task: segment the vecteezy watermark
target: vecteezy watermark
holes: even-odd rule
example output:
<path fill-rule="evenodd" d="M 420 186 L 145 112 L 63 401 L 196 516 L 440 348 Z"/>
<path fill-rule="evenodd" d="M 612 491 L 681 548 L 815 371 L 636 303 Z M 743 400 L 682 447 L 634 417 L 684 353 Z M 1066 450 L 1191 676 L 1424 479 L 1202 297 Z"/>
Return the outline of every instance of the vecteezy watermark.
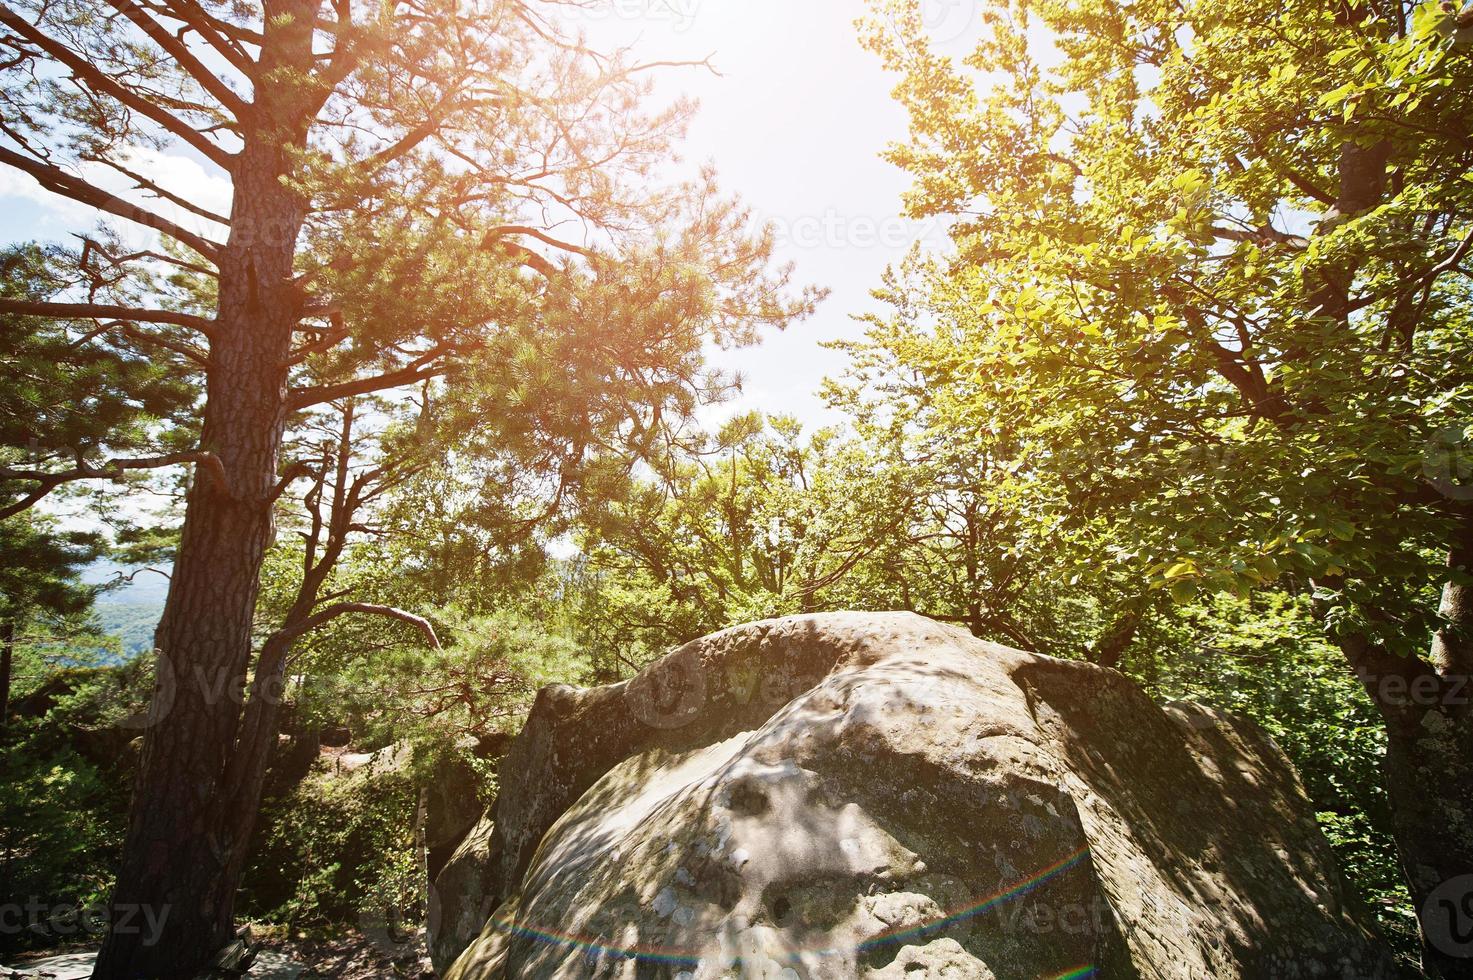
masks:
<path fill-rule="evenodd" d="M 943 44 L 960 39 L 970 32 L 978 23 L 982 5 L 978 0 L 920 0 L 919 5 L 923 27 L 934 42 Z"/>
<path fill-rule="evenodd" d="M 1044 902 L 1008 903 L 997 908 L 995 913 L 1003 930 L 1008 933 L 1041 936 L 1051 934 L 1104 936 L 1111 928 L 1115 915 L 1113 908 L 1102 895 L 1096 895 L 1088 902 L 1070 902 L 1054 903 Z"/>
<path fill-rule="evenodd" d="M 1445 955 L 1455 958 L 1473 958 L 1473 874 L 1456 876 L 1444 882 L 1429 895 L 1423 905 L 1420 916 L 1423 933 L 1429 945 Z"/>
<path fill-rule="evenodd" d="M 68 903 L 50 904 L 33 895 L 24 903 L 0 904 L 0 935 L 15 935 L 27 931 L 50 938 L 99 937 L 107 933 L 110 913 L 112 920 L 112 932 L 121 935 L 141 935 L 145 947 L 158 943 L 172 907 L 166 904 L 160 906 L 119 903 L 110 908 L 104 904 L 81 905 Z"/>
<path fill-rule="evenodd" d="M 1473 442 L 1464 426 L 1450 425 L 1436 432 L 1423 448 L 1423 476 L 1438 492 L 1451 499 L 1462 501 L 1473 500 Z"/>
<path fill-rule="evenodd" d="M 579 23 L 618 21 L 668 24 L 677 32 L 683 32 L 691 27 L 704 0 L 593 0 L 593 2 L 568 3 L 558 7 L 552 19 L 560 25 L 572 27 Z M 483 15 L 494 15 L 507 6 L 506 0 L 475 0 L 474 8 Z"/>
<path fill-rule="evenodd" d="M 685 651 L 670 656 L 650 666 L 629 681 L 624 694 L 625 704 L 638 720 L 649 727 L 661 729 L 677 729 L 693 721 L 709 697 L 706 667 L 697 653 Z"/>
<path fill-rule="evenodd" d="M 1473 688 L 1467 675 L 1453 674 L 1444 675 L 1422 674 L 1411 676 L 1396 674 L 1381 675 L 1358 670 L 1358 677 L 1365 688 L 1378 703 L 1400 707 L 1454 707 L 1467 705 L 1473 697 Z"/>
<path fill-rule="evenodd" d="M 918 243 L 935 248 L 945 248 L 950 242 L 947 222 L 939 218 L 916 220 L 894 215 L 882 216 L 846 214 L 833 207 L 821 213 L 793 216 L 761 215 L 757 232 L 764 226 L 772 232 L 774 242 L 778 247 L 809 250 L 878 249 L 897 251 Z"/>

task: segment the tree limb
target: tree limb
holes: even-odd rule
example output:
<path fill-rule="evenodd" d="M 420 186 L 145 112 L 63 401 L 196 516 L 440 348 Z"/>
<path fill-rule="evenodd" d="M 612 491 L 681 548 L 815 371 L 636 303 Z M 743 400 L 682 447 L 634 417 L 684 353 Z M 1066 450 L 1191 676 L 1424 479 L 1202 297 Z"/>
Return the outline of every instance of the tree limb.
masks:
<path fill-rule="evenodd" d="M 219 246 L 146 209 L 139 207 L 98 188 L 54 165 L 29 158 L 6 147 L 0 146 L 0 163 L 29 174 L 46 190 L 156 230 L 184 244 L 212 262 L 218 264 Z"/>
<path fill-rule="evenodd" d="M 1305 237 L 1282 232 L 1269 226 L 1248 230 L 1235 229 L 1215 226 L 1211 230 L 1214 235 L 1225 240 L 1251 244 L 1279 244 L 1298 249 L 1308 248 L 1309 242 Z"/>
<path fill-rule="evenodd" d="M 137 343 L 152 346 L 175 353 L 206 370 L 210 369 L 211 363 L 208 353 L 190 345 L 178 342 L 140 330 L 134 324 L 124 321 L 119 321 L 124 335 Z"/>
<path fill-rule="evenodd" d="M 299 347 L 292 352 L 287 360 L 288 366 L 294 366 L 303 362 L 315 354 L 329 350 L 346 340 L 351 335 L 346 327 L 342 324 L 341 317 L 334 317 L 334 326 L 320 335 L 317 339 Z"/>
<path fill-rule="evenodd" d="M 29 508 L 58 487 L 68 483 L 91 479 L 121 480 L 127 472 L 164 468 L 170 466 L 191 463 L 205 466 L 219 482 L 222 487 L 229 486 L 223 464 L 216 455 L 206 451 L 189 451 L 154 457 L 127 459 L 112 459 L 96 467 L 83 463 L 73 469 L 55 472 L 23 470 L 0 466 L 0 480 L 37 483 L 37 488 L 21 499 L 0 509 L 0 520 L 6 519 Z"/>
<path fill-rule="evenodd" d="M 1467 234 L 1447 257 L 1428 272 L 1424 278 L 1424 282 L 1430 283 L 1448 272 L 1457 269 L 1473 248 L 1473 228 L 1470 228 Z"/>
<path fill-rule="evenodd" d="M 436 362 L 447 356 L 459 352 L 460 348 L 445 346 L 422 354 L 411 363 L 397 370 L 374 376 L 339 383 L 292 390 L 288 396 L 288 409 L 294 411 L 344 398 L 400 387 L 437 377 L 447 370 L 448 364 Z"/>
<path fill-rule="evenodd" d="M 407 623 L 418 630 L 432 649 L 440 651 L 442 647 L 433 626 L 427 619 L 393 607 L 359 602 L 344 602 L 331 605 L 292 626 L 284 627 L 271 637 L 270 643 L 282 643 L 294 639 L 335 619 L 347 614 L 361 614 L 381 616 Z"/>
<path fill-rule="evenodd" d="M 538 229 L 528 226 L 507 225 L 495 228 L 487 232 L 482 241 L 482 248 L 498 242 L 504 238 L 516 236 L 525 236 L 533 238 L 559 250 L 577 254 L 591 259 L 595 257 L 595 253 L 587 248 L 557 239 Z"/>
<path fill-rule="evenodd" d="M 1337 202 L 1336 196 L 1319 188 L 1302 175 L 1291 168 L 1286 166 L 1280 166 L 1270 161 L 1270 168 L 1277 174 L 1288 181 L 1307 196 L 1333 207 Z"/>
<path fill-rule="evenodd" d="M 250 111 L 250 105 L 196 58 L 187 45 L 168 31 L 133 0 L 104 0 L 111 6 L 122 13 L 170 56 L 197 82 L 229 112 L 239 120 Z"/>
<path fill-rule="evenodd" d="M 507 241 L 500 243 L 500 247 L 508 255 L 547 279 L 552 280 L 557 277 L 559 269 L 538 252 L 519 243 Z"/>
<path fill-rule="evenodd" d="M 218 273 L 203 266 L 152 250 L 145 249 L 122 255 L 113 255 L 101 243 L 85 235 L 73 235 L 84 243 L 84 251 L 89 248 L 100 255 L 116 268 L 130 262 L 147 259 L 163 263 L 210 278 L 218 279 Z"/>
<path fill-rule="evenodd" d="M 259 45 L 264 39 L 258 34 L 220 20 L 212 16 L 195 0 L 177 0 L 168 4 L 168 15 L 178 20 L 200 35 L 206 43 L 248 79 L 254 81 L 253 69 L 257 66 L 240 45 L 240 40 Z"/>
<path fill-rule="evenodd" d="M 109 319 L 177 325 L 193 329 L 208 337 L 213 325 L 211 321 L 195 315 L 172 311 L 140 309 L 113 305 L 85 303 L 59 303 L 0 298 L 0 313 L 6 313 L 46 317 L 54 319 Z"/>
<path fill-rule="evenodd" d="M 268 500 L 273 503 L 282 496 L 296 480 L 303 476 L 312 475 L 317 472 L 311 463 L 304 460 L 297 460 L 288 465 L 283 471 L 277 483 L 269 495 Z"/>
<path fill-rule="evenodd" d="M 183 209 L 212 222 L 226 227 L 230 227 L 230 219 L 200 206 L 164 188 L 143 176 L 111 160 L 99 155 L 88 155 L 85 159 L 108 167 L 133 180 L 140 190 L 144 190 Z"/>

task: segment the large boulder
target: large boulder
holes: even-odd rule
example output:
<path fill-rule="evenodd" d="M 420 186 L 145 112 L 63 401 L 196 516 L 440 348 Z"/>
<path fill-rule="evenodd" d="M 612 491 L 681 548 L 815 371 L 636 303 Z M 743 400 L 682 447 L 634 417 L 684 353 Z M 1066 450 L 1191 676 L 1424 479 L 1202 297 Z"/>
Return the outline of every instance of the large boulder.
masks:
<path fill-rule="evenodd" d="M 984 643 L 959 630 L 909 614 L 833 614 L 773 620 L 731 630 L 685 645 L 626 683 L 586 691 L 562 687 L 543 690 L 503 765 L 499 801 L 473 857 L 475 895 L 439 895 L 461 909 L 494 909 L 446 973 L 446 980 L 535 977 L 938 977 L 1381 978 L 1397 974 L 1342 882 L 1295 773 L 1283 753 L 1252 725 L 1193 706 L 1158 707 L 1118 672 Z M 442 961 L 469 937 L 438 936 Z"/>
<path fill-rule="evenodd" d="M 463 951 L 478 937 L 496 906 L 498 896 L 490 890 L 496 877 L 496 853 L 492 849 L 494 823 L 488 815 L 483 817 L 460 842 L 450 857 L 432 877 L 433 886 L 429 891 L 428 944 L 431 960 L 437 972 L 444 974 Z"/>

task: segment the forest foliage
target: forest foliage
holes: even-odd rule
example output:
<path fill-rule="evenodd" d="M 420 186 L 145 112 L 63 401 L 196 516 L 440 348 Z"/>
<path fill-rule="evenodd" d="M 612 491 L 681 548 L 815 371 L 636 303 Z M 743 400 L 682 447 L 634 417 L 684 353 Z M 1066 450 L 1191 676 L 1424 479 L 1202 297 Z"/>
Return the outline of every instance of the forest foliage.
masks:
<path fill-rule="evenodd" d="M 809 315 L 822 291 L 799 288 L 705 169 L 662 196 L 643 192 L 692 107 L 646 112 L 642 68 L 547 40 L 524 18 L 503 50 L 477 34 L 459 51 L 480 79 L 516 75 L 509 52 L 538 50 L 546 92 L 513 112 L 496 100 L 467 106 L 430 49 L 447 38 L 431 30 L 369 71 L 345 65 L 336 143 L 298 146 L 287 185 L 314 209 L 288 262 L 306 298 L 287 333 L 282 422 L 241 681 L 244 705 L 280 702 L 283 739 L 357 753 L 404 751 L 414 763 L 370 785 L 342 780 L 329 750 L 286 786 L 268 783 L 242 879 L 243 915 L 302 929 L 354 925 L 367 907 L 423 917 L 422 795 L 447 766 L 463 766 L 490 800 L 500 751 L 543 685 L 622 680 L 678 644 L 746 620 L 836 609 L 909 609 L 999 642 L 1122 669 L 1162 702 L 1186 697 L 1254 718 L 1292 757 L 1347 874 L 1401 954 L 1418 956 L 1416 909 L 1467 809 L 1473 723 L 1449 692 L 1473 671 L 1473 469 L 1473 349 L 1470 17 L 1451 5 L 1019 0 L 990 4 L 975 52 L 960 60 L 935 51 L 915 0 L 873 0 L 859 35 L 892 72 L 912 129 L 888 156 L 914 179 L 905 210 L 951 223 L 950 248 L 913 254 L 875 286 L 883 303 L 822 393 L 837 423 L 816 430 L 791 417 L 736 413 L 706 432 L 700 422 L 736 388 L 718 353 Z M 78 576 L 94 560 L 166 568 L 178 557 L 184 508 L 210 496 L 199 423 L 228 268 L 205 269 L 212 245 L 164 229 L 162 252 L 128 256 L 103 232 L 74 246 L 19 244 L 0 255 L 0 341 L 17 384 L 0 387 L 0 485 L 7 781 L 0 894 L 86 904 L 105 896 L 120 868 L 128 793 L 154 682 L 150 658 L 121 656 L 90 620 L 99 591 Z M 619 149 L 602 169 L 587 151 L 556 155 L 561 182 L 518 176 L 530 155 L 561 145 L 554 105 L 586 108 L 583 151 Z M 599 231 L 583 246 L 518 221 L 528 207 L 566 207 Z M 360 117 L 429 143 L 381 161 L 353 130 Z M 385 94 L 420 70 L 447 102 L 409 111 Z M 67 2 L 36 16 L 60 18 L 95 52 L 111 30 Z M 73 533 L 34 505 L 90 507 L 100 532 Z M 6 95 L 20 105 L 65 87 L 41 74 Z M 1430 716 L 1450 734 L 1434 757 L 1410 734 Z M 136 120 L 117 115 L 90 124 L 119 142 L 135 136 Z M 1428 830 L 1417 797 L 1437 798 L 1452 830 Z M 81 126 L 88 107 L 72 92 L 51 119 Z M 30 119 L 10 158 L 57 131 Z M 147 514 L 116 506 L 134 490 L 165 502 Z M 1435 703 L 1407 704 L 1405 689 L 1425 679 Z M 27 58 L 45 47 L 7 20 Z M 238 109 L 231 88 L 195 95 Z"/>

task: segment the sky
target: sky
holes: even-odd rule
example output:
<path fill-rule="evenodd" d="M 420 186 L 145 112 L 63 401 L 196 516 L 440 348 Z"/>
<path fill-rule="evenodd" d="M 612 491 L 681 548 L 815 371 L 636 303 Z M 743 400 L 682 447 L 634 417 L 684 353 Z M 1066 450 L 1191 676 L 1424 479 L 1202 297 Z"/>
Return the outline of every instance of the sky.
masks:
<path fill-rule="evenodd" d="M 940 245 L 946 237 L 940 224 L 909 222 L 898 217 L 908 177 L 880 156 L 887 145 L 906 136 L 906 114 L 889 96 L 897 79 L 881 70 L 878 57 L 861 48 L 853 21 L 863 12 L 860 0 L 615 0 L 598 15 L 588 15 L 590 38 L 633 44 L 646 59 L 700 59 L 710 54 L 719 76 L 695 69 L 664 74 L 660 90 L 690 94 L 702 103 L 686 144 L 686 162 L 714 161 L 725 187 L 743 197 L 759 216 L 777 226 L 780 259 L 796 264 L 795 281 L 832 290 L 816 316 L 768 337 L 759 347 L 712 355 L 716 364 L 744 375 L 744 395 L 726 409 L 792 413 L 811 424 L 832 421 L 817 393 L 823 378 L 843 371 L 844 354 L 822 348 L 820 342 L 862 334 L 852 315 L 882 308 L 870 295 L 888 264 L 898 262 L 917 238 Z M 938 42 L 962 38 L 977 5 L 970 0 L 927 0 L 927 22 Z"/>
<path fill-rule="evenodd" d="M 575 14 L 595 45 L 631 43 L 641 60 L 699 60 L 709 55 L 720 76 L 696 68 L 665 71 L 656 82 L 661 97 L 690 94 L 702 104 L 684 147 L 683 164 L 692 170 L 705 161 L 714 162 L 725 190 L 741 195 L 759 217 L 776 224 L 781 259 L 796 264 L 795 281 L 832 290 L 816 316 L 780 334 L 770 333 L 760 347 L 712 354 L 716 365 L 744 376 L 744 393 L 717 416 L 752 409 L 795 414 L 812 425 L 832 421 L 816 393 L 824 377 L 843 370 L 843 354 L 822 349 L 821 342 L 860 334 L 852 315 L 880 307 L 869 295 L 887 265 L 900 259 L 914 239 L 945 240 L 938 228 L 898 218 L 906 176 L 879 157 L 886 144 L 905 136 L 906 116 L 888 95 L 895 79 L 881 70 L 878 58 L 861 48 L 853 21 L 862 11 L 861 0 L 605 0 L 598 9 Z M 48 195 L 25 176 L 0 168 L 0 240 L 66 240 L 69 232 L 91 228 L 95 221 L 86 208 Z M 189 156 L 148 153 L 136 167 L 208 207 L 227 209 L 230 191 L 225 179 Z M 976 4 L 969 0 L 926 0 L 926 21 L 939 41 L 961 38 L 968 30 Z M 88 178 L 122 192 L 128 186 L 106 171 L 87 173 Z"/>

